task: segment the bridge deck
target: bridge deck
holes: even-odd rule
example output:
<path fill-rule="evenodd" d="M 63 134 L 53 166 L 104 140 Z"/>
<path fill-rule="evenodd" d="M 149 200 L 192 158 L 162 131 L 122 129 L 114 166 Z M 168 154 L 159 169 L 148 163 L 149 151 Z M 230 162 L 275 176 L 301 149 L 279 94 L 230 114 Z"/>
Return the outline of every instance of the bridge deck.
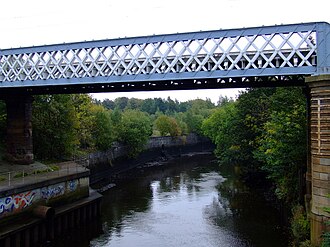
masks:
<path fill-rule="evenodd" d="M 185 89 L 198 88 L 245 87 L 253 85 L 275 85 L 303 84 L 305 75 L 312 75 L 330 73 L 330 25 L 326 23 L 308 23 L 301 24 L 209 31 L 105 40 L 33 47 L 0 50 L 0 94 L 12 92 L 43 93 L 121 91 Z"/>

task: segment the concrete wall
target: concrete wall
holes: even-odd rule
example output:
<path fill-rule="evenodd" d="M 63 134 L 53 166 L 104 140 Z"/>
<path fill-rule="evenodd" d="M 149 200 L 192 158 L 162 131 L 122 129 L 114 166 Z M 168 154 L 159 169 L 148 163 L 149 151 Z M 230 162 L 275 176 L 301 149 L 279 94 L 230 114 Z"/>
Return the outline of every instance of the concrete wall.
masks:
<path fill-rule="evenodd" d="M 24 191 L 15 190 L 11 190 L 11 192 L 1 193 L 2 195 L 6 194 L 8 195 L 0 197 L 0 220 L 6 217 L 13 216 L 32 209 L 38 205 L 51 206 L 70 201 L 78 199 L 89 195 L 89 177 L 83 177 L 66 180 L 67 176 L 63 181 L 53 180 L 53 185 L 48 179 L 47 183 L 49 184 L 44 184 L 32 186 L 33 188 Z M 20 189 L 24 190 L 24 188 Z"/>
<path fill-rule="evenodd" d="M 112 147 L 106 151 L 100 152 L 95 152 L 90 154 L 86 157 L 81 157 L 75 161 L 88 167 L 93 167 L 99 164 L 111 163 L 115 159 L 126 156 L 128 152 L 128 148 L 125 146 L 118 143 L 114 143 L 113 147 Z M 180 146 L 194 145 L 201 142 L 206 141 L 206 138 L 201 137 L 195 134 L 190 134 L 186 136 L 174 137 L 167 136 L 165 137 L 151 137 L 145 147 L 145 150 L 155 149 L 160 148 L 164 145 L 165 148 Z"/>

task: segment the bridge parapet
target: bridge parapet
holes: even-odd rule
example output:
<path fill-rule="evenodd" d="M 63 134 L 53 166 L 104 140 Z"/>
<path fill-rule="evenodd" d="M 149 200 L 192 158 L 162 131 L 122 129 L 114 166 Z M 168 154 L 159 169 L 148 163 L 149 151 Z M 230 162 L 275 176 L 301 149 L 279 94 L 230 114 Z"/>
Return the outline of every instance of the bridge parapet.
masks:
<path fill-rule="evenodd" d="M 325 22 L 274 26 L 198 32 L 115 39 L 33 47 L 10 49 L 0 51 L 0 88 L 23 87 L 29 88 L 37 87 L 79 85 L 84 86 L 88 85 L 112 83 L 126 83 L 126 86 L 134 87 L 137 83 L 142 82 L 149 86 L 160 81 L 165 81 L 174 84 L 178 81 L 189 80 L 217 79 L 215 83 L 225 83 L 236 78 L 247 80 L 251 78 L 271 76 L 311 75 L 329 73 L 330 69 L 330 55 L 326 53 L 330 48 L 330 25 Z"/>

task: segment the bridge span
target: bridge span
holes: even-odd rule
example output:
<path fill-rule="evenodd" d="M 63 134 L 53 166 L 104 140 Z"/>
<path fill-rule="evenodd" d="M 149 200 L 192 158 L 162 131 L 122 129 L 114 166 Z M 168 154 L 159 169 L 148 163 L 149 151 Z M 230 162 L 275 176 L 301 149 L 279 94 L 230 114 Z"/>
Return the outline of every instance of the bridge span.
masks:
<path fill-rule="evenodd" d="M 330 25 L 326 23 L 297 24 L 225 30 L 203 31 L 198 32 L 103 40 L 0 50 L 0 94 L 17 93 L 39 94 L 54 93 L 107 92 L 150 90 L 176 90 L 187 89 L 245 87 L 275 85 L 304 85 L 304 76 L 329 73 L 330 69 L 330 57 L 328 53 L 330 41 Z"/>
<path fill-rule="evenodd" d="M 307 184 L 307 194 L 311 195 L 311 213 L 312 243 L 317 244 L 324 229 L 324 222 L 329 219 L 330 215 L 324 211 L 324 207 L 330 207 L 330 189 L 329 185 L 330 175 L 330 24 L 323 22 L 234 29 L 126 38 L 104 40 L 0 50 L 0 98 L 6 101 L 8 122 L 7 131 L 7 159 L 17 163 L 28 164 L 33 162 L 32 127 L 31 123 L 33 95 L 44 94 L 143 91 L 224 88 L 237 88 L 271 86 L 303 86 L 309 88 L 310 116 L 309 123 L 310 127 L 309 138 L 310 154 L 308 159 Z"/>

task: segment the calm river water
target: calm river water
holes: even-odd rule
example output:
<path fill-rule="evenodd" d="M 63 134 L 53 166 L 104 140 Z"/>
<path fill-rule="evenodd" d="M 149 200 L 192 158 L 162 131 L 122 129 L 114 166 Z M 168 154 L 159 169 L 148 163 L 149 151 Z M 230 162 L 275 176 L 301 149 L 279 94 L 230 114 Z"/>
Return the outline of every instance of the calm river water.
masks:
<path fill-rule="evenodd" d="M 117 186 L 104 194 L 103 203 L 102 230 L 100 235 L 88 242 L 90 246 L 128 247 L 132 246 L 155 247 L 170 247 L 175 246 L 186 247 L 210 247 L 221 246 L 225 247 L 252 246 L 287 246 L 287 240 L 281 233 L 280 218 L 276 210 L 267 202 L 262 195 L 243 185 L 234 174 L 233 169 L 220 169 L 210 157 L 200 159 L 194 158 L 187 162 L 179 161 L 173 166 L 149 170 L 141 176 Z"/>

